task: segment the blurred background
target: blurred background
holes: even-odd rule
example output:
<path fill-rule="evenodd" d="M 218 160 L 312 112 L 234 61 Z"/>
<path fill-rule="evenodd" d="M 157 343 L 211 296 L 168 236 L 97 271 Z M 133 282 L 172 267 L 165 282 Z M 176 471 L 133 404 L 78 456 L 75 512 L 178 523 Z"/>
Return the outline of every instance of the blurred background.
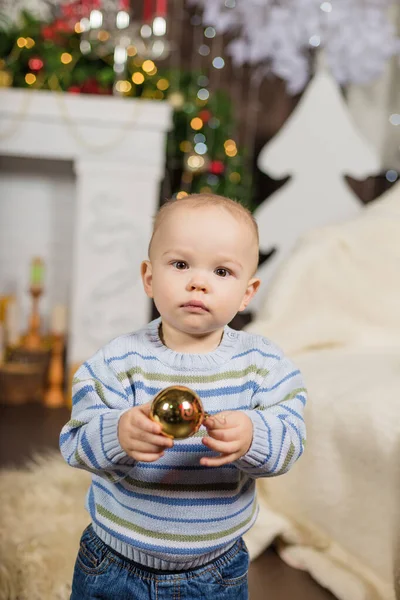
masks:
<path fill-rule="evenodd" d="M 70 408 L 70 378 L 80 364 L 114 336 L 139 328 L 158 314 L 143 292 L 139 275 L 140 262 L 146 258 L 153 216 L 164 200 L 197 192 L 222 194 L 240 201 L 254 213 L 260 227 L 260 292 L 246 312 L 238 315 L 230 325 L 270 335 L 294 356 L 331 348 L 380 348 L 398 348 L 399 255 L 400 91 L 400 4 L 387 0 L 4 0 L 0 1 L 0 398 L 2 414 L 0 450 L 2 465 L 19 464 L 38 449 L 57 446 L 58 433 Z M 359 541 L 357 549 L 339 537 L 338 542 L 356 561 L 356 567 L 346 554 L 337 554 L 369 584 L 343 586 L 337 572 L 325 579 L 313 562 L 286 552 L 286 562 L 309 571 L 340 598 L 347 600 L 392 600 L 396 583 L 394 553 L 379 562 L 359 549 L 382 538 L 379 530 L 369 540 L 353 532 L 350 537 Z M 295 598 L 330 598 L 310 583 L 312 579 L 295 579 Z M 328 382 L 313 380 L 314 373 L 324 372 L 320 353 L 311 368 L 310 380 L 325 399 Z M 287 505 L 284 513 L 304 523 L 312 509 L 305 499 L 301 517 Z M 385 549 L 377 548 L 376 555 L 396 546 L 396 540 L 385 537 Z M 276 505 L 295 492 L 287 488 Z M 325 515 L 317 525 L 324 532 Z M 385 511 L 397 519 L 396 509 Z M 370 400 L 375 405 L 381 389 Z"/>

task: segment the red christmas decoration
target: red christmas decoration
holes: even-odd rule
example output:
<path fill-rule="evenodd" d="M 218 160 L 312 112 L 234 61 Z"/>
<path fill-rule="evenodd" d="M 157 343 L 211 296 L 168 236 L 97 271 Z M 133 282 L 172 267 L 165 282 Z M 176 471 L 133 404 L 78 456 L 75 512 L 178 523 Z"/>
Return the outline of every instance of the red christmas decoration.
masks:
<path fill-rule="evenodd" d="M 81 93 L 81 90 L 79 86 L 71 86 L 66 90 L 70 93 L 78 94 Z"/>
<path fill-rule="evenodd" d="M 64 35 L 70 35 L 74 30 L 74 25 L 70 22 L 61 19 L 57 19 L 52 23 L 41 28 L 41 32 L 42 36 L 45 40 L 50 40 L 58 42 L 56 43 L 61 43 Z"/>
<path fill-rule="evenodd" d="M 213 160 L 215 161 L 211 161 L 209 168 L 209 172 L 215 175 L 220 175 L 224 172 L 225 168 L 225 166 L 223 162 L 219 160 Z"/>
<path fill-rule="evenodd" d="M 204 123 L 207 123 L 210 119 L 212 115 L 210 111 L 206 109 L 200 111 L 198 116 L 201 118 Z"/>
<path fill-rule="evenodd" d="M 29 59 L 28 64 L 29 68 L 33 71 L 38 71 L 43 68 L 44 64 L 42 60 L 38 57 L 33 57 Z"/>
<path fill-rule="evenodd" d="M 82 84 L 81 88 L 81 92 L 83 93 L 92 94 L 100 94 L 102 91 L 96 79 L 92 78 L 90 78 Z"/>
<path fill-rule="evenodd" d="M 100 2 L 94 2 L 92 8 L 88 4 L 84 4 L 80 0 L 67 4 L 63 4 L 60 8 L 64 19 L 73 29 L 76 23 L 80 21 L 84 17 L 88 18 L 92 9 L 99 8 L 100 6 Z"/>

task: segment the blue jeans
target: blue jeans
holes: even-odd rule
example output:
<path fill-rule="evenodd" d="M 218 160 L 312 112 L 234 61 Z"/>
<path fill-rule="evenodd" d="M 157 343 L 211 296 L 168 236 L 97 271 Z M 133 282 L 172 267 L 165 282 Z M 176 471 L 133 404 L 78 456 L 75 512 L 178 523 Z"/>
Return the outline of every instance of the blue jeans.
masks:
<path fill-rule="evenodd" d="M 248 600 L 247 576 L 249 561 L 248 552 L 241 538 L 226 553 L 204 566 L 188 571 L 168 573 L 155 572 L 121 556 L 105 545 L 89 526 L 83 533 L 75 567 L 70 600 L 234 600 Z"/>

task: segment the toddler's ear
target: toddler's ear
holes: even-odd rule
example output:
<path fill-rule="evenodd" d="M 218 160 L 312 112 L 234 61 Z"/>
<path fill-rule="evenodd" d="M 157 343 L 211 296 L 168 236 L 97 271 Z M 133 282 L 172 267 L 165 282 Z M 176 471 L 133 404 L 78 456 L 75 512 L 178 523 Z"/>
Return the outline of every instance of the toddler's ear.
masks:
<path fill-rule="evenodd" d="M 249 304 L 251 300 L 254 296 L 259 288 L 261 283 L 261 280 L 257 278 L 252 278 L 249 282 L 244 296 L 241 303 L 240 307 L 238 311 L 239 312 L 243 311 Z"/>
<path fill-rule="evenodd" d="M 149 298 L 153 298 L 152 285 L 152 266 L 150 261 L 146 260 L 141 263 L 141 274 L 144 290 Z"/>

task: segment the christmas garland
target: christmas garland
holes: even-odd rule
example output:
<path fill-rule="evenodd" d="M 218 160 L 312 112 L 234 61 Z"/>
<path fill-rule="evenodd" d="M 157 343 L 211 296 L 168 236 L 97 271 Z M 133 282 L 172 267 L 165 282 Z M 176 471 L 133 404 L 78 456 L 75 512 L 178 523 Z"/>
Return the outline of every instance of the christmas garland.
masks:
<path fill-rule="evenodd" d="M 60 91 L 78 94 L 115 94 L 129 98 L 144 98 L 156 101 L 169 101 L 173 108 L 173 128 L 167 139 L 166 177 L 162 192 L 163 196 L 181 196 L 196 192 L 210 192 L 224 195 L 236 199 L 251 208 L 251 177 L 244 152 L 237 144 L 234 138 L 236 129 L 232 104 L 228 96 L 221 91 L 213 92 L 208 89 L 208 76 L 201 72 L 184 72 L 180 70 L 158 67 L 155 61 L 141 56 L 134 44 L 127 46 L 123 75 L 115 67 L 115 50 L 110 32 L 100 28 L 88 44 L 80 25 L 83 16 L 74 12 L 75 4 L 61 6 L 57 19 L 43 21 L 27 12 L 22 12 L 17 24 L 0 17 L 0 87 L 11 87 Z"/>

